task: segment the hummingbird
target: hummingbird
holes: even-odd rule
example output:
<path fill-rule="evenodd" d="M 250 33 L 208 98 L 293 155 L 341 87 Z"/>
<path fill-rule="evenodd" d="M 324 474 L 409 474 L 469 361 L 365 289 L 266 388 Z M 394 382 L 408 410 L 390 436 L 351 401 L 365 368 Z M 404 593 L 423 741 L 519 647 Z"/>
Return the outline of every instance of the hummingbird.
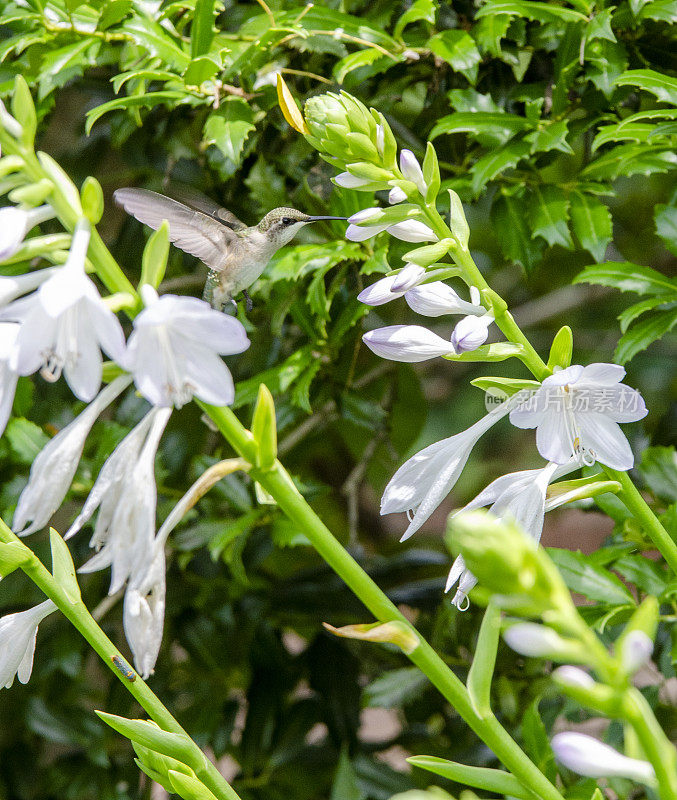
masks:
<path fill-rule="evenodd" d="M 247 290 L 260 276 L 276 251 L 292 240 L 301 228 L 310 223 L 322 220 L 346 220 L 343 216 L 311 216 L 293 208 L 279 207 L 266 214 L 257 225 L 247 226 L 229 211 L 196 192 L 181 190 L 180 201 L 149 190 L 134 188 L 121 188 L 114 192 L 114 201 L 139 221 L 157 230 L 165 219 L 169 225 L 169 240 L 180 249 L 199 258 L 209 270 L 202 298 L 220 311 L 241 292 L 245 298 L 247 311 L 251 311 L 253 305 Z"/>

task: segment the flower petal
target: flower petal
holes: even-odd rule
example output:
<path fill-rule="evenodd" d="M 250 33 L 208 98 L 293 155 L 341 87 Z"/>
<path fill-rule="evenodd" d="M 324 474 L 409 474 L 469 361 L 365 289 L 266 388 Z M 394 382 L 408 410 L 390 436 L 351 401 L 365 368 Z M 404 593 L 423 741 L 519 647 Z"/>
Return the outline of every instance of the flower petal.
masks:
<path fill-rule="evenodd" d="M 569 412 L 554 410 L 545 411 L 538 425 L 536 439 L 537 448 L 541 456 L 547 460 L 561 465 L 567 462 L 574 456 L 574 445 L 573 424 Z"/>
<path fill-rule="evenodd" d="M 588 385 L 603 386 L 612 386 L 622 381 L 627 371 L 620 365 L 607 363 L 593 363 L 584 367 L 579 377 L 576 382 L 580 385 L 584 384 Z"/>
<path fill-rule="evenodd" d="M 623 470 L 628 470 L 632 468 L 634 461 L 634 457 L 628 441 L 617 423 L 608 416 L 600 413 L 587 413 L 577 415 L 576 420 L 578 424 L 582 446 L 594 452 L 596 460 L 614 469 Z"/>
<path fill-rule="evenodd" d="M 410 363 L 420 362 L 435 357 L 449 354 L 454 352 L 453 345 L 422 326 L 396 325 L 373 330 L 363 335 L 363 341 L 374 353 L 386 359 Z"/>

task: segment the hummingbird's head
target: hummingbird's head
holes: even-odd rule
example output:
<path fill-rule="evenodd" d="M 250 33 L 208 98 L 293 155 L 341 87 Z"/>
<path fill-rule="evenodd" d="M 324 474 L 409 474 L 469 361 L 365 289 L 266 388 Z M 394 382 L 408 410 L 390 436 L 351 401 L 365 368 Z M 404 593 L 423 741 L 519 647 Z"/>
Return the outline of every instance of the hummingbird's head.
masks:
<path fill-rule="evenodd" d="M 264 233 L 280 247 L 292 240 L 298 231 L 307 224 L 320 220 L 328 220 L 347 219 L 343 217 L 327 216 L 311 216 L 295 209 L 286 207 L 281 207 L 273 210 L 263 217 L 258 226 L 259 230 Z"/>

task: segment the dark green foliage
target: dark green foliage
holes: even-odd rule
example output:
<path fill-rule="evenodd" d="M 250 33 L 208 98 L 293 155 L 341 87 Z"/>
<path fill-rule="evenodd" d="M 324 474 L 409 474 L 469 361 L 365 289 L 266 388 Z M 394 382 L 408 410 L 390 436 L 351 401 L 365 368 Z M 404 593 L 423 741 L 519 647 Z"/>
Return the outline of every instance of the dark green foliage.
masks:
<path fill-rule="evenodd" d="M 23 74 L 37 97 L 39 147 L 56 157 L 79 186 L 90 173 L 102 184 L 107 202 L 99 230 L 135 285 L 141 275 L 145 231 L 112 206 L 112 190 L 127 184 L 162 190 L 173 183 L 197 186 L 250 224 L 276 205 L 288 204 L 316 214 L 348 215 L 371 203 L 368 196 L 331 187 L 334 172 L 282 118 L 273 83 L 279 69 L 299 101 L 341 86 L 386 115 L 400 146 L 411 148 L 422 161 L 429 137 L 437 148 L 443 189 L 453 188 L 464 201 L 471 228 L 470 244 L 485 275 L 521 311 L 534 343 L 544 356 L 563 323 L 574 329 L 574 363 L 610 360 L 621 327 L 616 359 L 631 366 L 631 382 L 644 390 L 651 410 L 646 429 L 657 447 L 647 450 L 638 470 L 668 529 L 677 537 L 674 449 L 677 412 L 669 394 L 675 338 L 653 343 L 677 324 L 675 150 L 677 135 L 674 2 L 626 0 L 618 3 L 458 2 L 393 2 L 269 3 L 273 21 L 257 2 L 165 2 L 157 12 L 128 0 L 56 1 L 48 5 L 4 3 L 0 31 L 0 95 L 8 97 L 16 74 Z M 234 786 L 245 800 L 386 800 L 396 792 L 437 782 L 453 793 L 460 788 L 417 769 L 406 773 L 399 750 L 494 767 L 493 756 L 400 654 L 378 646 L 332 639 L 320 627 L 372 620 L 275 507 L 257 504 L 250 480 L 234 474 L 217 484 L 169 539 L 168 608 L 164 641 L 152 687 L 202 746 L 233 761 Z M 481 392 L 464 384 L 487 370 L 453 362 L 418 369 L 377 359 L 360 344 L 364 329 L 415 320 L 402 300 L 370 312 L 355 299 L 359 290 L 401 263 L 411 245 L 383 237 L 362 243 L 346 242 L 342 222 L 306 228 L 306 238 L 280 251 L 251 292 L 256 306 L 246 321 L 253 346 L 228 362 L 238 382 L 234 407 L 248 425 L 261 380 L 274 395 L 280 456 L 326 524 L 348 545 L 395 601 L 409 608 L 421 630 L 466 679 L 481 611 L 459 615 L 442 597 L 449 561 L 441 540 L 442 517 L 406 547 L 396 544 L 405 522 L 378 518 L 378 497 L 394 469 L 417 448 L 463 429 L 483 411 Z M 140 712 L 64 620 L 52 617 L 41 627 L 32 682 L 0 693 L 0 799 L 121 800 L 149 797 L 149 782 L 139 776 L 131 747 L 94 717 L 94 707 L 132 718 Z M 613 533 L 594 555 L 552 550 L 570 589 L 586 597 L 585 617 L 605 634 L 628 619 L 638 599 L 623 581 L 658 597 L 673 614 L 677 587 L 662 567 L 642 556 L 647 538 L 614 495 L 601 495 L 594 502 L 616 522 Z M 493 693 L 495 712 L 548 774 L 555 771 L 546 735 L 559 712 L 580 720 L 581 709 L 547 694 L 546 668 L 540 661 L 524 661 L 500 644 Z M 12 421 L 0 442 L 0 513 L 8 521 L 37 449 L 80 410 L 65 387 L 21 378 Z M 158 456 L 159 521 L 204 468 L 233 454 L 190 405 L 173 417 Z M 53 523 L 62 533 L 73 520 L 107 455 L 141 416 L 144 402 L 131 397 L 95 425 L 67 502 Z M 499 473 L 535 465 L 535 451 L 519 433 L 497 429 L 475 454 L 446 511 L 474 495 Z M 164 289 L 199 295 L 205 274 L 202 267 L 170 247 Z M 15 573 L 0 585 L 3 613 L 42 599 Z M 558 290 L 575 279 L 642 295 L 629 309 L 617 291 L 600 297 L 583 285 L 573 308 Z M 655 659 L 667 677 L 674 677 L 677 637 L 662 625 Z M 365 709 L 393 709 L 400 726 L 384 732 L 359 727 Z M 106 574 L 83 579 L 84 601 L 94 609 L 108 590 Z M 119 603 L 103 615 L 103 627 L 116 643 L 124 642 Z M 655 694 L 650 697 L 669 733 L 677 730 L 674 712 Z M 70 544 L 77 566 L 88 558 L 86 531 Z M 590 798 L 590 783 L 570 778 L 572 797 Z M 48 559 L 47 538 L 40 533 L 30 542 Z M 452 327 L 443 319 L 435 329 L 448 338 Z M 515 376 L 509 363 L 498 375 Z"/>

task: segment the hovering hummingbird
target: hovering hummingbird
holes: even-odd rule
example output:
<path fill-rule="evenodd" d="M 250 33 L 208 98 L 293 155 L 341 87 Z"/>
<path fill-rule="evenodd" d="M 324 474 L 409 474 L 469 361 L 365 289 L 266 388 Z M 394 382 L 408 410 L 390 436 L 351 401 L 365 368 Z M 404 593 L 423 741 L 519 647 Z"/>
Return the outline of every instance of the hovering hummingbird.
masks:
<path fill-rule="evenodd" d="M 196 193 L 181 191 L 182 202 L 149 190 L 134 188 L 122 188 L 114 192 L 114 200 L 139 221 L 157 230 L 165 219 L 169 224 L 169 239 L 180 249 L 199 258 L 210 269 L 202 298 L 221 311 L 226 303 L 242 292 L 249 312 L 253 305 L 247 290 L 260 276 L 275 252 L 290 241 L 304 225 L 321 220 L 346 220 L 343 216 L 311 216 L 292 208 L 282 207 L 272 210 L 254 226 L 247 226 L 229 211 L 203 196 Z"/>

